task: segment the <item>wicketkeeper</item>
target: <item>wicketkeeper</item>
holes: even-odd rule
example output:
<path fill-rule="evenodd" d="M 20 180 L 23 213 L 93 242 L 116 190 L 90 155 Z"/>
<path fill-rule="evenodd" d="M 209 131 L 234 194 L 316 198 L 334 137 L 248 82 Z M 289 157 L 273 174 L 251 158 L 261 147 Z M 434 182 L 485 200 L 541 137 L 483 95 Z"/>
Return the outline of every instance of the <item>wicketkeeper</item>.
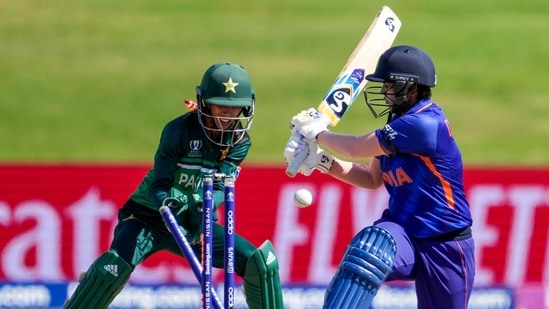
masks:
<path fill-rule="evenodd" d="M 107 308 L 123 288 L 135 267 L 157 251 L 164 250 L 183 256 L 174 239 L 166 227 L 159 212 L 159 206 L 170 205 L 183 232 L 191 244 L 196 255 L 200 258 L 202 222 L 202 184 L 204 175 L 218 173 L 236 177 L 239 166 L 246 156 L 251 145 L 248 133 L 254 114 L 255 97 L 248 74 L 239 64 L 220 63 L 211 66 L 204 74 L 200 86 L 196 87 L 197 108 L 168 122 L 164 127 L 154 159 L 154 165 L 128 200 L 119 211 L 118 219 L 110 249 L 98 257 L 81 279 L 77 288 L 63 308 Z M 242 278 L 247 305 L 253 309 L 280 309 L 284 307 L 277 258 L 272 244 L 267 240 L 258 248 L 236 233 L 235 242 L 235 273 Z M 224 227 L 214 222 L 213 233 L 213 268 L 223 268 L 224 258 Z M 224 182 L 218 179 L 214 184 L 214 209 L 218 208 L 224 201 Z"/>

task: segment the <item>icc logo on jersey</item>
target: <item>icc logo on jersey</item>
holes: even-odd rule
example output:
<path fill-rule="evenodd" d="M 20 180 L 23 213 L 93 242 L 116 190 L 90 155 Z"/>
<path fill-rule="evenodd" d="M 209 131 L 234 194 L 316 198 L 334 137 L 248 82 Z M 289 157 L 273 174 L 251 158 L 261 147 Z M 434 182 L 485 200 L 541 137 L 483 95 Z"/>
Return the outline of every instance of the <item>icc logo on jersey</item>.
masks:
<path fill-rule="evenodd" d="M 190 143 L 190 147 L 192 151 L 199 151 L 201 149 L 202 145 L 202 141 L 200 140 L 191 140 Z"/>
<path fill-rule="evenodd" d="M 191 140 L 190 142 L 189 140 L 189 145 L 190 151 L 188 151 L 188 156 L 191 157 L 201 157 L 202 155 L 202 145 L 203 145 L 201 140 Z"/>

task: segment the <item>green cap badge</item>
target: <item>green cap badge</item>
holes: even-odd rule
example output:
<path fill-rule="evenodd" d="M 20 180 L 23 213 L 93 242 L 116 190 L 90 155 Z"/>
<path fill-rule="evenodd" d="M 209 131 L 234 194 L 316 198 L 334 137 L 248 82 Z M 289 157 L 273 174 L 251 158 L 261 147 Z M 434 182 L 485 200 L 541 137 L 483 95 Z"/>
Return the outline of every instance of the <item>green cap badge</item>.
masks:
<path fill-rule="evenodd" d="M 247 107 L 252 106 L 253 95 L 249 75 L 242 66 L 229 63 L 219 63 L 212 66 L 205 72 L 200 85 L 201 96 L 206 103 L 225 106 Z"/>

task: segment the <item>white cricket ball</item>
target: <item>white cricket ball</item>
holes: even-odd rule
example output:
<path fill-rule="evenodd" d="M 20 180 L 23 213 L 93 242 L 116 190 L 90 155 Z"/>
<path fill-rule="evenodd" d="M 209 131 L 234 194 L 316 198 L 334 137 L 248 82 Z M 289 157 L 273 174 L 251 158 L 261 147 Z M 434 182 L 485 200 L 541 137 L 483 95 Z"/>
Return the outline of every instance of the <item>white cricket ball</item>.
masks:
<path fill-rule="evenodd" d="M 302 208 L 307 207 L 311 205 L 313 199 L 312 195 L 310 191 L 306 189 L 300 189 L 295 192 L 294 197 L 294 202 L 297 206 Z"/>

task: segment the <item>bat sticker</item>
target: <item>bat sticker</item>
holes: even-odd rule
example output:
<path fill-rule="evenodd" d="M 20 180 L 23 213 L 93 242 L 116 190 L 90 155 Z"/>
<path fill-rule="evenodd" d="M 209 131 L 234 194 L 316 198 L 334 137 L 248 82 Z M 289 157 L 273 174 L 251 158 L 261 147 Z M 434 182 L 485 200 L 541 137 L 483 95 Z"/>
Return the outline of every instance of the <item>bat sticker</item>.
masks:
<path fill-rule="evenodd" d="M 329 105 L 331 110 L 336 114 L 338 118 L 342 117 L 345 112 L 350 104 L 351 104 L 351 100 L 352 96 L 351 94 L 352 90 L 350 86 L 343 87 L 337 88 L 326 97 L 325 100 Z"/>
<path fill-rule="evenodd" d="M 393 32 L 395 29 L 394 19 L 391 17 L 390 17 L 385 20 L 385 24 L 390 31 Z"/>
<path fill-rule="evenodd" d="M 339 86 L 328 93 L 324 100 L 335 115 L 339 118 L 343 116 L 348 108 L 354 100 L 357 94 L 359 88 L 361 84 L 364 80 L 364 69 L 354 69 L 349 76 L 345 76 L 338 82 Z"/>

